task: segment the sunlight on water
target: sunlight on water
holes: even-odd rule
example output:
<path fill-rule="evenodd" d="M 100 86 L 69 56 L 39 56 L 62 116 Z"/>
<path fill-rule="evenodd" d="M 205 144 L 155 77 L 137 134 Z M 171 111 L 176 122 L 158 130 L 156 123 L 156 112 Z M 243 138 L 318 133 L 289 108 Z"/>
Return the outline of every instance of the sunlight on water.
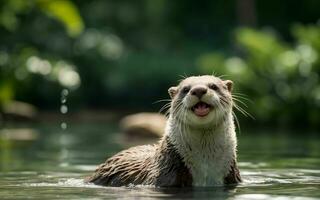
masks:
<path fill-rule="evenodd" d="M 207 187 L 179 189 L 166 189 L 145 185 L 130 185 L 126 187 L 106 187 L 85 183 L 82 175 L 93 170 L 95 166 L 80 166 L 74 165 L 69 168 L 80 170 L 80 171 L 72 173 L 62 173 L 54 172 L 44 175 L 24 173 L 24 175 L 34 176 L 33 182 L 31 182 L 24 184 L 17 184 L 16 187 L 37 188 L 41 188 L 53 190 L 60 190 L 64 188 L 80 188 L 85 189 L 96 190 L 96 195 L 101 197 L 100 190 L 104 191 L 103 195 L 112 194 L 122 198 L 123 195 L 128 198 L 134 198 L 147 197 L 151 199 L 157 199 L 161 197 L 171 197 L 173 193 L 178 193 L 177 199 L 185 197 L 191 197 L 197 199 L 213 197 L 218 195 L 223 199 L 242 200 L 246 199 L 253 200 L 296 200 L 300 199 L 305 200 L 312 200 L 316 199 L 308 195 L 310 191 L 319 189 L 320 179 L 320 170 L 312 170 L 294 169 L 290 170 L 290 173 L 286 173 L 286 170 L 276 169 L 254 170 L 242 170 L 243 182 L 235 188 L 217 187 Z M 184 194 L 178 194 L 182 192 Z"/>
<path fill-rule="evenodd" d="M 56 183 L 47 183 L 43 182 L 41 183 L 37 183 L 23 184 L 24 186 L 39 187 L 78 187 L 95 188 L 104 188 L 101 186 L 96 186 L 98 185 L 84 183 L 84 180 L 82 179 L 71 178 L 67 179 L 60 180 Z"/>
<path fill-rule="evenodd" d="M 297 197 L 279 196 L 272 195 L 260 194 L 246 194 L 244 195 L 240 195 L 232 199 L 235 200 L 271 200 L 269 199 L 276 200 L 314 200 L 318 198 L 302 197 Z"/>

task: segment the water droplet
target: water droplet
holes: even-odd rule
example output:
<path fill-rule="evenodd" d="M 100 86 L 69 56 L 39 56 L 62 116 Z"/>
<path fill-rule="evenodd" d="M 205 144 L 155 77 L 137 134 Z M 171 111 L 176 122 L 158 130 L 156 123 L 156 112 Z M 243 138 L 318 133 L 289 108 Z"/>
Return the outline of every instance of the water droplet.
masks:
<path fill-rule="evenodd" d="M 66 114 L 68 111 L 68 107 L 65 105 L 61 105 L 60 110 L 60 111 L 62 114 Z"/>
<path fill-rule="evenodd" d="M 61 96 L 64 97 L 68 96 L 69 92 L 67 89 L 63 89 L 61 93 Z"/>
<path fill-rule="evenodd" d="M 64 104 L 66 103 L 67 99 L 66 97 L 61 97 L 61 103 Z"/>
<path fill-rule="evenodd" d="M 67 123 L 66 122 L 62 122 L 61 125 L 61 129 L 64 130 L 67 128 Z"/>

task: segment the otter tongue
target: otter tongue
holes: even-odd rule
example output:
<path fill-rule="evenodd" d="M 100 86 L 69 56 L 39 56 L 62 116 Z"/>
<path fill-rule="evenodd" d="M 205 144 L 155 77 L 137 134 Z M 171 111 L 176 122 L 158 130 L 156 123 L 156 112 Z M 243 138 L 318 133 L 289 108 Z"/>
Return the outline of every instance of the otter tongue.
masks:
<path fill-rule="evenodd" d="M 201 117 L 205 116 L 209 113 L 210 109 L 205 103 L 200 102 L 201 103 L 197 103 L 199 104 L 195 105 L 194 109 L 194 113 L 198 116 L 202 116 Z"/>

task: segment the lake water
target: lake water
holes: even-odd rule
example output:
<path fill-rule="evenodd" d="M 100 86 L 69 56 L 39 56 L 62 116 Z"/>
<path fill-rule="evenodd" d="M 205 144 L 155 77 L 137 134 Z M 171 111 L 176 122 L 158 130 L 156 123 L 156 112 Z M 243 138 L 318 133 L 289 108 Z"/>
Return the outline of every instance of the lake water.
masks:
<path fill-rule="evenodd" d="M 219 187 L 187 188 L 158 188 L 142 186 L 134 187 L 102 187 L 83 183 L 83 178 L 91 173 L 99 163 L 103 162 L 108 157 L 119 151 L 132 145 L 121 136 L 115 123 L 105 124 L 68 124 L 68 129 L 61 131 L 59 124 L 44 124 L 12 126 L 8 125 L 5 129 L 1 128 L 0 151 L 0 199 L 129 199 L 230 199 L 238 200 L 247 199 L 274 199 L 278 200 L 295 199 L 303 200 L 320 199 L 320 137 L 319 132 L 312 132 L 308 133 L 303 132 L 277 131 L 248 131 L 244 130 L 238 135 L 239 141 L 239 165 L 244 182 L 235 187 Z M 20 135 L 15 132 L 23 132 L 26 138 L 8 139 L 14 135 Z"/>

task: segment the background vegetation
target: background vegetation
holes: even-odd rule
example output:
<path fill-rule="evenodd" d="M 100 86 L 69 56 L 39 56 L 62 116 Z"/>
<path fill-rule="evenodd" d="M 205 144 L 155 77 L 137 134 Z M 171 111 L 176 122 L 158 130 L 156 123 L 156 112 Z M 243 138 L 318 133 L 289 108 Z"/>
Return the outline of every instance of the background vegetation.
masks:
<path fill-rule="evenodd" d="M 223 78 L 234 80 L 236 92 L 244 93 L 252 102 L 242 99 L 249 107 L 245 109 L 255 117 L 255 124 L 278 126 L 297 126 L 318 128 L 320 123 L 320 86 L 319 82 L 320 62 L 320 35 L 319 16 L 320 0 L 260 1 L 249 0 L 181 1 L 155 0 L 120 1 L 114 0 L 77 1 L 65 0 L 1 0 L 0 7 L 0 111 L 4 112 L 5 107 L 14 100 L 30 103 L 43 111 L 47 110 L 58 111 L 62 89 L 66 88 L 70 91 L 69 108 L 73 111 L 85 109 L 108 110 L 159 110 L 162 104 L 152 104 L 157 100 L 167 98 L 167 87 L 176 84 L 181 75 L 210 74 L 214 72 L 219 75 L 227 75 Z M 244 123 L 252 124 L 252 119 L 240 119 Z"/>

